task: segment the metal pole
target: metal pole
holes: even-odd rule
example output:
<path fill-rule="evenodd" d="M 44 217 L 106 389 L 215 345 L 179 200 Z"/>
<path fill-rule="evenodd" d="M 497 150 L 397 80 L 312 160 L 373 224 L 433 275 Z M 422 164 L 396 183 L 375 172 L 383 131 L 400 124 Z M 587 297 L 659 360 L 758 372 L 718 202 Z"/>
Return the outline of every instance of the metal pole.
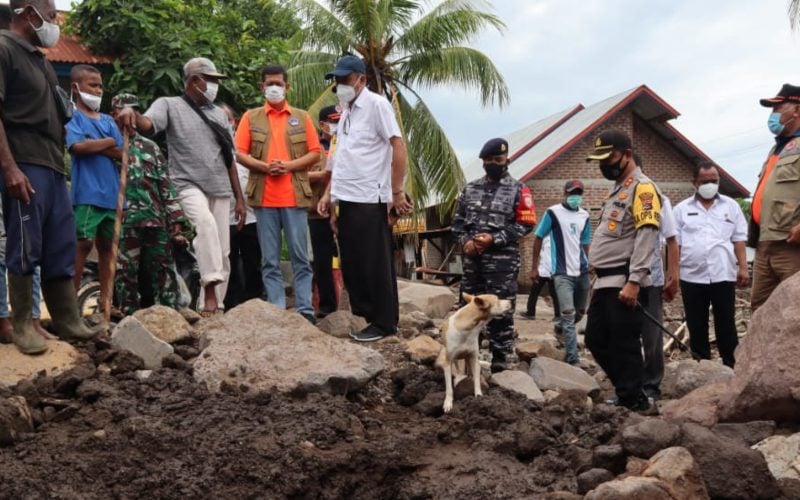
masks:
<path fill-rule="evenodd" d="M 691 350 L 691 348 L 683 342 L 675 335 L 671 332 L 653 316 L 649 313 L 643 305 L 637 300 L 636 305 L 647 318 L 676 342 L 681 349 L 689 353 L 694 360 L 700 361 L 702 358 L 698 354 Z"/>

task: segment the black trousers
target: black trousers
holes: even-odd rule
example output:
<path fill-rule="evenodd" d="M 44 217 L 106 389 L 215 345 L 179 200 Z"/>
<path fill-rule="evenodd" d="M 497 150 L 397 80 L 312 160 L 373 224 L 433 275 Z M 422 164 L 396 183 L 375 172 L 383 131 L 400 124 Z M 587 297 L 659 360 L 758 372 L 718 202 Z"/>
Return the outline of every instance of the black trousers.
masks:
<path fill-rule="evenodd" d="M 529 294 L 527 302 L 526 311 L 527 314 L 534 317 L 536 316 L 536 306 L 540 295 L 544 287 L 547 286 L 549 295 L 552 299 L 554 311 L 554 317 L 560 317 L 560 312 L 557 295 L 555 292 L 554 285 L 552 278 L 546 278 L 540 277 L 533 285 Z"/>
<path fill-rule="evenodd" d="M 732 368 L 735 363 L 734 351 L 738 344 L 738 337 L 735 321 L 735 282 L 722 282 L 707 284 L 700 284 L 692 283 L 681 280 L 680 284 L 687 324 L 690 336 L 690 345 L 693 351 L 704 359 L 710 359 L 711 355 L 709 339 L 709 305 L 713 308 L 715 332 L 720 355 L 724 364 Z"/>
<path fill-rule="evenodd" d="M 240 230 L 235 226 L 230 226 L 230 252 L 229 256 L 231 273 L 229 280 L 229 284 L 224 301 L 225 308 L 230 309 L 248 300 L 255 298 L 263 298 L 264 293 L 261 275 L 261 252 L 255 223 L 247 224 Z"/>
<path fill-rule="evenodd" d="M 651 321 L 645 318 L 642 330 L 642 340 L 644 355 L 644 377 L 643 386 L 645 394 L 652 397 L 660 397 L 660 385 L 663 378 L 664 372 L 663 334 L 661 329 Z M 653 286 L 648 288 L 648 300 L 647 311 L 663 325 L 663 311 L 662 286 Z"/>
<path fill-rule="evenodd" d="M 387 333 L 395 332 L 399 314 L 396 274 L 392 256 L 392 233 L 388 222 L 387 205 L 383 203 L 360 203 L 339 201 L 338 238 L 343 279 L 348 292 L 352 313 L 363 317 L 370 323 Z"/>
<path fill-rule="evenodd" d="M 333 277 L 332 260 L 335 254 L 335 245 L 333 232 L 330 226 L 329 219 L 315 219 L 309 218 L 308 223 L 314 260 L 313 265 L 314 280 L 317 286 L 319 301 L 318 312 L 325 315 L 335 312 L 337 308 L 337 302 L 335 286 Z"/>
<path fill-rule="evenodd" d="M 615 388 L 620 404 L 627 406 L 633 406 L 644 397 L 643 388 L 644 365 L 642 353 L 641 333 L 645 318 L 639 310 L 627 307 L 618 298 L 621 288 L 601 288 L 593 291 L 589 309 L 585 341 L 597 362 L 609 377 Z M 646 308 L 649 288 L 640 288 L 639 300 Z"/>

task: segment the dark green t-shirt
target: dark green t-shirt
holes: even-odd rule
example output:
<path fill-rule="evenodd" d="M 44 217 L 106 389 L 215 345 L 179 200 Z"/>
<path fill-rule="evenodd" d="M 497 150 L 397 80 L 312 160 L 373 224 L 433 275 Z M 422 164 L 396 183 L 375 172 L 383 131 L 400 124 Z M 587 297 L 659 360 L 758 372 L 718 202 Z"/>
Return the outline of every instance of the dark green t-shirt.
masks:
<path fill-rule="evenodd" d="M 28 163 L 48 167 L 64 174 L 63 152 L 64 148 L 64 127 L 56 107 L 55 97 L 43 70 L 49 71 L 54 81 L 57 77 L 52 67 L 39 50 L 13 32 L 2 30 L 0 34 L 0 99 L 3 123 L 12 155 L 17 163 Z"/>

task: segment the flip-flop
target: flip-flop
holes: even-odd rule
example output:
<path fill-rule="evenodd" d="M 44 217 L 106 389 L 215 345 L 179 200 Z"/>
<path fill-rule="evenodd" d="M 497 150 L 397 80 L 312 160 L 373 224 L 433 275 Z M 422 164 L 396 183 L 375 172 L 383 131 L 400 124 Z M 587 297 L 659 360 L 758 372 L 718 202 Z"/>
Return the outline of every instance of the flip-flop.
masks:
<path fill-rule="evenodd" d="M 203 309 L 199 311 L 201 318 L 205 319 L 210 318 L 216 315 L 218 310 L 214 309 Z"/>

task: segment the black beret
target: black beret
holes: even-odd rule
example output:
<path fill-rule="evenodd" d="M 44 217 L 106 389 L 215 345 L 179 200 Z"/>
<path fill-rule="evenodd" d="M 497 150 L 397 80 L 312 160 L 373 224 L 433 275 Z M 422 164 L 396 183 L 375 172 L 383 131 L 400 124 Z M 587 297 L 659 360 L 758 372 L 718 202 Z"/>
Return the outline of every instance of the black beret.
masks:
<path fill-rule="evenodd" d="M 479 157 L 482 159 L 488 157 L 501 155 L 508 154 L 508 145 L 507 141 L 501 138 L 495 138 L 486 142 L 480 152 Z"/>

